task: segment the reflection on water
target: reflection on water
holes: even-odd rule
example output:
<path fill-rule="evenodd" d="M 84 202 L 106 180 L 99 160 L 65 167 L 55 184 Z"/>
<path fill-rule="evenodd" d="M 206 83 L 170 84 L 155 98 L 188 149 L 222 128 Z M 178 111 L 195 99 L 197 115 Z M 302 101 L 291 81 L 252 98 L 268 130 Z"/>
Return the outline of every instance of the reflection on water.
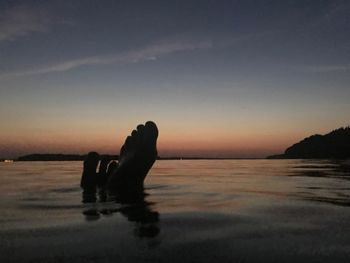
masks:
<path fill-rule="evenodd" d="M 85 217 L 86 221 L 94 221 L 100 219 L 101 215 L 107 216 L 111 216 L 115 213 L 119 213 L 125 217 L 130 222 L 134 223 L 134 231 L 135 236 L 142 238 L 153 238 L 157 236 L 160 232 L 159 221 L 159 213 L 152 210 L 152 204 L 146 201 L 143 197 L 147 195 L 145 193 L 142 198 L 134 201 L 134 202 L 123 203 L 119 203 L 113 202 L 108 203 L 102 202 L 100 209 L 97 204 L 92 204 L 88 205 L 84 208 L 82 213 Z"/>
<path fill-rule="evenodd" d="M 349 166 L 333 161 L 315 161 L 315 159 L 311 165 L 308 161 L 303 160 L 302 164 L 294 166 L 294 173 L 290 176 L 312 177 L 314 181 L 312 185 L 298 186 L 296 187 L 306 190 L 295 194 L 295 196 L 308 201 L 313 201 L 322 202 L 335 205 L 344 206 L 350 206 L 350 194 L 349 196 L 350 185 L 346 181 L 350 180 L 350 173 Z M 323 180 L 324 184 L 320 184 Z M 318 179 L 322 178 L 326 180 Z"/>
<path fill-rule="evenodd" d="M 90 204 L 82 204 L 79 184 L 83 162 L 30 162 L 0 163 L 0 243 L 5 245 L 0 247 L 0 262 L 38 262 L 46 262 L 49 257 L 53 263 L 78 258 L 83 262 L 107 261 L 130 262 L 169 262 L 193 262 L 194 257 L 198 262 L 211 262 L 220 260 L 224 262 L 252 262 L 273 261 L 281 257 L 292 257 L 293 261 L 328 262 L 342 262 L 350 256 L 350 241 L 347 234 L 350 230 L 350 168 L 337 162 L 326 160 L 185 160 L 181 161 L 157 161 L 146 180 L 146 194 L 142 199 L 131 203 L 113 202 Z"/>
<path fill-rule="evenodd" d="M 282 198 L 287 202 L 302 200 L 309 202 L 317 201 L 333 205 L 346 206 L 350 205 L 350 172 L 349 168 L 338 163 L 325 160 L 201 160 L 187 161 L 157 161 L 146 181 L 146 190 L 148 194 L 135 207 L 143 211 L 151 210 L 163 212 L 205 211 L 209 212 L 213 211 L 242 210 L 252 208 L 267 200 L 271 201 Z M 0 209 L 5 212 L 0 220 L 8 227 L 18 227 L 18 221 L 26 220 L 23 226 L 39 223 L 46 224 L 69 220 L 80 220 L 79 213 L 74 213 L 77 208 L 85 209 L 79 198 L 81 190 L 79 184 L 82 166 L 82 162 L 17 162 L 9 164 L 0 162 Z M 109 209 L 106 205 L 98 204 L 100 210 L 105 211 Z M 102 212 L 96 212 L 96 218 Z M 118 213 L 122 214 L 117 206 Z M 131 221 L 130 216 L 125 216 Z"/>

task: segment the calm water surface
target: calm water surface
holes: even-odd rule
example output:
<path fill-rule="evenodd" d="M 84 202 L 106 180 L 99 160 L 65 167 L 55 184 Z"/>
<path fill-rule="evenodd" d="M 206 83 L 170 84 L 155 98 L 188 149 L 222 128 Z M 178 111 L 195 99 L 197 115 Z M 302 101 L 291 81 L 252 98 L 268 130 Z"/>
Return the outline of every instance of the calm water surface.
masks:
<path fill-rule="evenodd" d="M 70 261 L 89 262 L 263 262 L 267 260 L 274 262 L 348 262 L 350 255 L 350 172 L 348 168 L 327 160 L 205 160 L 183 161 L 157 161 L 146 180 L 146 196 L 144 202 L 134 205 L 128 205 L 109 202 L 82 206 L 79 184 L 83 162 L 28 162 L 0 163 L 0 262 L 65 262 Z"/>

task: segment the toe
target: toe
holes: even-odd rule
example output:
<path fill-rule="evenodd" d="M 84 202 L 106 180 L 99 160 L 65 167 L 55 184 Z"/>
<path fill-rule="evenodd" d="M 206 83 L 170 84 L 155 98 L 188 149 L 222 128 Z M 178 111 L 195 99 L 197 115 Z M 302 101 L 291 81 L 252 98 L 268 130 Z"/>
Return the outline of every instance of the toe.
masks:
<path fill-rule="evenodd" d="M 155 123 L 151 121 L 147 121 L 149 122 L 146 122 L 144 130 L 145 136 L 147 139 L 148 140 L 152 140 L 154 143 L 158 136 L 158 129 Z"/>
<path fill-rule="evenodd" d="M 132 137 L 130 136 L 128 136 L 125 141 L 124 146 L 125 150 L 127 150 L 131 147 L 132 143 Z"/>

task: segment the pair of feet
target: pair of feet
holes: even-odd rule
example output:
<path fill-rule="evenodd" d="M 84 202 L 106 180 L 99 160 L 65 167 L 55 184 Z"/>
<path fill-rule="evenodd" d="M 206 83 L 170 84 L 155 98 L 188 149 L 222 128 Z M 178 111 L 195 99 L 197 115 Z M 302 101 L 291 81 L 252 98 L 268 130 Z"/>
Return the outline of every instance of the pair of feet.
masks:
<path fill-rule="evenodd" d="M 156 145 L 158 136 L 158 129 L 155 123 L 150 120 L 143 125 L 138 125 L 136 129 L 132 131 L 131 135 L 126 138 L 125 142 L 120 151 L 118 167 L 111 173 L 108 179 L 106 187 L 109 196 L 126 197 L 134 197 L 140 195 L 143 191 L 143 184 L 145 177 L 157 158 L 157 149 Z M 88 163 L 89 154 L 87 159 L 84 163 L 84 170 L 82 180 L 82 188 L 85 190 L 83 182 L 85 177 L 89 176 L 89 172 L 91 175 L 93 171 L 87 172 L 86 168 Z"/>

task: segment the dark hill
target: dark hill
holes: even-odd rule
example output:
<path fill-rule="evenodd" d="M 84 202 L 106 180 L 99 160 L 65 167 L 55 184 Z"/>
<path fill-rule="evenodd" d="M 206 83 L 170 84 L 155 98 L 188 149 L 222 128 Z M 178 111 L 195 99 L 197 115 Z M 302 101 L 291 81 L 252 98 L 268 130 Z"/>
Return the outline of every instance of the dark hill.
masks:
<path fill-rule="evenodd" d="M 310 159 L 323 159 L 327 158 L 336 159 L 345 159 L 350 158 L 350 127 L 337 129 L 325 135 L 313 135 L 308 137 L 286 149 L 285 153 L 280 155 L 269 156 L 268 159 L 297 159 L 301 158 Z"/>

